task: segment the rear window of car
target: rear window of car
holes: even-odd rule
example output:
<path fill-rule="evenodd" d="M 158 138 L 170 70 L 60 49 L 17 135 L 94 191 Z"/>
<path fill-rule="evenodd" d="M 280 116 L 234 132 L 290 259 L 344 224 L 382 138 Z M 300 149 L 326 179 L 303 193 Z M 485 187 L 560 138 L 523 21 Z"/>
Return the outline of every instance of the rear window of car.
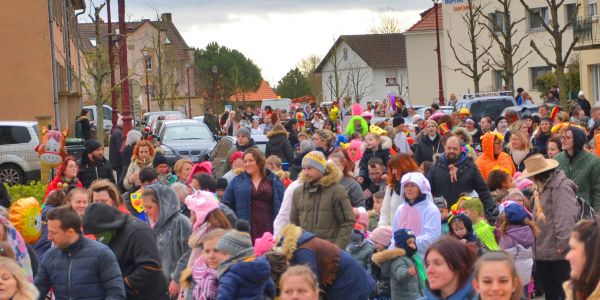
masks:
<path fill-rule="evenodd" d="M 0 126 L 0 145 L 6 145 L 23 143 L 27 143 L 31 141 L 31 136 L 27 127 L 21 126 Z"/>
<path fill-rule="evenodd" d="M 470 110 L 471 115 L 478 120 L 485 115 L 490 116 L 494 118 L 501 115 L 502 111 L 507 107 L 513 106 L 513 102 L 507 99 L 496 99 L 492 100 L 488 100 L 476 102 L 472 103 Z"/>
<path fill-rule="evenodd" d="M 161 141 L 166 142 L 176 140 L 196 140 L 198 139 L 203 140 L 213 140 L 212 135 L 210 131 L 205 126 L 197 125 L 187 125 L 183 126 L 174 126 L 165 128 Z"/>

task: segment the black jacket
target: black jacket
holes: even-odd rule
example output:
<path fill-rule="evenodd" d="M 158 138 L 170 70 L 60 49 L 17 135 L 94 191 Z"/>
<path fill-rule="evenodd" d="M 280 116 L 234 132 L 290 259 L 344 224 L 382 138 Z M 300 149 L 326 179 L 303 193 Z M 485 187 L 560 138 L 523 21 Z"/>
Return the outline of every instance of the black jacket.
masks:
<path fill-rule="evenodd" d="M 120 150 L 122 143 L 123 136 L 122 135 L 122 130 L 120 127 L 116 127 L 110 135 L 109 146 L 109 160 L 113 169 L 121 171 L 123 167 L 123 161 Z"/>
<path fill-rule="evenodd" d="M 294 158 L 293 154 L 293 150 L 290 142 L 287 137 L 287 132 L 278 132 L 271 131 L 268 135 L 269 139 L 266 145 L 265 157 L 269 157 L 271 155 L 275 155 L 279 157 L 282 162 L 291 162 Z"/>
<path fill-rule="evenodd" d="M 8 209 L 10 207 L 11 203 L 10 201 L 10 197 L 6 188 L 4 185 L 5 184 L 0 184 L 0 206 L 2 206 Z"/>
<path fill-rule="evenodd" d="M 541 154 L 545 156 L 547 155 L 547 143 L 550 137 L 550 135 L 545 134 L 541 133 L 538 137 L 534 137 L 532 141 L 532 143 L 534 147 L 535 152 Z"/>
<path fill-rule="evenodd" d="M 78 163 L 79 169 L 78 178 L 81 182 L 84 188 L 88 188 L 95 180 L 100 179 L 107 179 L 116 184 L 113 174 L 112 166 L 109 161 L 103 156 L 99 162 L 93 162 L 88 159 L 87 152 L 83 150 L 82 158 Z"/>
<path fill-rule="evenodd" d="M 92 136 L 92 125 L 91 125 L 89 117 L 85 116 L 80 116 L 78 119 L 79 122 L 81 127 L 82 135 L 83 139 L 87 140 L 91 138 Z"/>
<path fill-rule="evenodd" d="M 577 105 L 579 105 L 582 109 L 587 117 L 590 117 L 591 110 L 591 106 L 589 101 L 586 99 L 582 99 L 578 98 L 577 101 Z"/>
<path fill-rule="evenodd" d="M 425 161 L 433 161 L 434 154 L 443 152 L 444 148 L 441 142 L 440 135 L 437 135 L 435 139 L 432 142 L 427 135 L 428 134 L 423 133 L 423 134 L 418 140 L 415 146 L 414 153 L 414 159 L 418 165 Z"/>
<path fill-rule="evenodd" d="M 220 130 L 219 120 L 218 120 L 216 116 L 212 115 L 205 115 L 204 118 L 204 122 L 209 128 L 209 129 L 214 135 L 218 135 Z"/>
<path fill-rule="evenodd" d="M 134 217 L 122 213 L 116 209 L 107 205 L 99 203 L 89 205 L 83 220 L 84 233 L 98 233 L 106 231 L 116 231 L 113 237 L 108 245 L 117 258 L 124 282 L 127 299 L 169 299 L 166 279 L 162 275 L 160 257 L 155 236 L 151 228 L 142 221 Z"/>
<path fill-rule="evenodd" d="M 302 161 L 304 157 L 309 152 L 303 152 L 305 153 L 300 153 L 296 158 L 292 160 L 290 167 L 290 178 L 295 181 L 302 170 Z"/>

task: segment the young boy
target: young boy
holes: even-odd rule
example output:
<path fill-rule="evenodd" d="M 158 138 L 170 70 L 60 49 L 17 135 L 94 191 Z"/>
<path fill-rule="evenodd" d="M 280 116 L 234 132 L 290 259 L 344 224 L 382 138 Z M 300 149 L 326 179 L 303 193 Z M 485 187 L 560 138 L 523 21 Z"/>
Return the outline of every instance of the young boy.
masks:
<path fill-rule="evenodd" d="M 216 191 L 216 195 L 219 200 L 223 197 L 225 190 L 227 189 L 228 183 L 227 179 L 223 178 L 218 178 L 220 179 L 217 179 Z"/>
<path fill-rule="evenodd" d="M 377 226 L 379 221 L 381 209 L 385 193 L 384 191 L 379 191 L 374 194 L 373 195 L 373 209 L 368 211 L 369 223 L 368 229 L 369 231 L 373 231 Z"/>
<path fill-rule="evenodd" d="M 440 212 L 441 216 L 441 230 L 443 235 L 445 235 L 449 233 L 449 229 L 448 222 L 449 211 L 447 207 L 447 203 L 444 197 L 440 196 L 441 197 L 434 197 L 433 200 L 434 203 L 438 208 Z"/>
<path fill-rule="evenodd" d="M 484 210 L 483 205 L 480 199 L 472 197 L 467 199 L 463 202 L 461 206 L 464 210 L 465 215 L 470 219 L 473 225 L 473 229 L 475 233 L 480 240 L 488 251 L 495 251 L 499 249 L 494 233 L 494 227 L 488 224 L 484 217 Z"/>

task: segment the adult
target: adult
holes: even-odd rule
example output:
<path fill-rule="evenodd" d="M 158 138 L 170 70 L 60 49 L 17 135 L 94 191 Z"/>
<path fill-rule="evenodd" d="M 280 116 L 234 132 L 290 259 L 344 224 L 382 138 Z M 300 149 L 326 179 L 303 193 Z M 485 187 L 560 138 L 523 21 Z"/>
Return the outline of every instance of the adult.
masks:
<path fill-rule="evenodd" d="M 315 150 L 315 146 L 312 140 L 305 140 L 300 143 L 299 150 L 299 152 L 291 163 L 290 170 L 290 177 L 292 180 L 296 180 L 298 176 L 302 169 L 302 160 L 306 154 L 310 152 Z"/>
<path fill-rule="evenodd" d="M 193 163 L 190 159 L 183 158 L 176 161 L 174 165 L 173 169 L 177 177 L 179 182 L 187 185 L 188 184 L 188 178 L 194 164 Z"/>
<path fill-rule="evenodd" d="M 474 268 L 474 272 L 473 285 L 475 289 L 479 294 L 477 299 L 486 300 L 498 299 L 515 300 L 520 300 L 523 292 L 523 287 L 521 279 L 517 269 L 521 266 L 515 266 L 515 261 L 512 254 L 501 251 L 492 251 L 484 254 L 477 261 Z"/>
<path fill-rule="evenodd" d="M 392 124 L 394 129 L 395 135 L 393 139 L 393 143 L 396 147 L 398 153 L 411 153 L 411 152 L 404 129 L 405 123 L 405 119 L 401 116 L 397 116 L 393 118 Z"/>
<path fill-rule="evenodd" d="M 560 105 L 559 95 L 557 90 L 551 90 L 548 94 L 546 100 L 545 98 L 544 103 L 549 104 L 556 106 Z"/>
<path fill-rule="evenodd" d="M 117 259 L 111 250 L 105 245 L 99 242 L 90 240 L 82 235 L 81 228 L 81 220 L 76 212 L 66 207 L 61 207 L 48 212 L 48 238 L 56 247 L 50 248 L 40 266 L 40 270 L 35 278 L 35 284 L 40 293 L 40 300 L 44 299 L 51 289 L 56 299 L 126 299 L 124 283 Z"/>
<path fill-rule="evenodd" d="M 139 178 L 139 173 L 141 169 L 148 167 L 152 167 L 153 159 L 155 155 L 155 150 L 151 142 L 147 140 L 141 140 L 135 145 L 131 159 L 131 163 L 129 165 L 126 173 L 123 179 L 123 185 L 127 190 L 131 190 L 141 185 Z"/>
<path fill-rule="evenodd" d="M 147 221 L 156 236 L 157 245 L 159 250 L 162 272 L 169 284 L 168 288 L 170 297 L 174 297 L 179 292 L 179 278 L 175 278 L 174 273 L 178 261 L 189 248 L 187 241 L 191 233 L 191 224 L 189 219 L 180 213 L 180 204 L 176 194 L 171 188 L 160 184 L 152 184 L 145 188 L 142 194 L 142 203 L 147 216 Z"/>
<path fill-rule="evenodd" d="M 508 152 L 513 162 L 514 166 L 514 170 L 518 172 L 522 172 L 525 168 L 524 161 L 529 157 L 534 154 L 529 138 L 523 131 L 516 131 L 512 132 L 508 146 Z"/>
<path fill-rule="evenodd" d="M 365 208 L 370 210 L 373 206 L 373 195 L 380 191 L 385 191 L 387 184 L 385 177 L 385 165 L 383 161 L 380 157 L 371 157 L 368 161 L 367 165 L 368 173 L 368 179 L 363 184 L 364 192 L 366 200 L 365 203 Z"/>
<path fill-rule="evenodd" d="M 365 199 L 364 194 L 360 185 L 353 177 L 354 163 L 350 159 L 347 153 L 342 149 L 338 147 L 330 156 L 330 160 L 334 162 L 343 175 L 340 181 L 340 183 L 344 188 L 349 197 L 352 207 L 365 207 Z"/>
<path fill-rule="evenodd" d="M 471 274 L 476 258 L 475 253 L 459 240 L 449 237 L 444 237 L 431 245 L 427 250 L 425 254 L 425 259 L 427 278 L 425 297 L 422 299 L 433 300 L 443 299 L 448 300 L 456 300 L 473 299 L 475 293 L 472 286 L 471 278 Z"/>
<path fill-rule="evenodd" d="M 229 112 L 229 116 L 226 121 L 224 125 L 224 129 L 227 133 L 227 135 L 232 136 L 237 136 L 240 128 L 240 123 L 242 119 L 242 113 L 237 110 Z"/>
<path fill-rule="evenodd" d="M 551 136 L 551 129 L 552 123 L 549 118 L 545 118 L 540 120 L 540 124 L 538 128 L 534 131 L 532 139 L 533 146 L 536 152 L 543 155 L 547 155 L 547 143 Z"/>
<path fill-rule="evenodd" d="M 427 177 L 430 183 L 434 197 L 438 197 L 443 196 L 446 200 L 449 208 L 456 203 L 463 193 L 469 193 L 476 191 L 483 203 L 486 217 L 488 220 L 492 220 L 492 213 L 496 205 L 491 198 L 489 189 L 474 162 L 468 158 L 466 153 L 461 150 L 460 142 L 457 137 L 453 136 L 446 141 L 445 150 L 438 161 L 434 162 L 428 172 Z"/>
<path fill-rule="evenodd" d="M 562 143 L 559 136 L 554 136 L 549 139 L 547 143 L 547 152 L 546 157 L 552 159 L 554 159 L 558 154 L 562 152 Z"/>
<path fill-rule="evenodd" d="M 478 129 L 474 120 L 468 117 L 465 121 L 465 130 L 467 134 L 471 137 L 472 141 L 471 145 L 478 145 L 482 142 L 480 142 L 482 134 L 481 130 Z"/>
<path fill-rule="evenodd" d="M 86 190 L 76 188 L 67 193 L 64 205 L 70 208 L 76 212 L 82 219 L 89 204 L 88 194 Z M 44 208 L 42 211 L 42 217 L 43 221 L 47 221 L 45 219 Z M 48 208 L 48 204 L 46 204 L 45 208 Z M 49 209 L 45 212 L 49 211 Z"/>
<path fill-rule="evenodd" d="M 558 161 L 551 159 L 545 159 L 541 154 L 536 154 L 525 161 L 526 168 L 521 178 L 533 177 L 535 191 L 533 202 L 535 206 L 534 217 L 541 233 L 536 237 L 535 254 L 536 271 L 542 284 L 546 299 L 565 299 L 564 293 L 560 287 L 562 283 L 569 278 L 569 263 L 564 259 L 569 247 L 569 238 L 579 210 L 575 192 L 577 188 L 576 184 L 565 175 L 564 171 L 557 169 L 559 165 Z"/>
<path fill-rule="evenodd" d="M 481 135 L 482 135 L 488 132 L 492 131 L 493 120 L 492 119 L 490 116 L 483 116 L 480 121 L 479 124 L 480 129 L 481 131 Z"/>
<path fill-rule="evenodd" d="M 76 188 L 83 188 L 82 184 L 77 177 L 78 173 L 78 167 L 74 157 L 69 155 L 63 161 L 59 166 L 56 174 L 53 180 L 48 184 L 44 198 L 44 199 L 53 191 L 59 189 L 65 190 L 65 193 L 68 193 L 71 189 Z"/>
<path fill-rule="evenodd" d="M 423 132 L 415 145 L 414 158 L 417 164 L 419 165 L 425 161 L 433 162 L 433 158 L 435 154 L 443 152 L 443 147 L 441 143 L 441 137 L 438 133 L 438 124 L 433 120 L 427 120 L 425 128 Z"/>
<path fill-rule="evenodd" d="M 203 122 L 207 125 L 212 134 L 216 136 L 220 134 L 220 128 L 219 121 L 215 115 L 214 116 L 213 109 L 211 108 L 206 108 L 205 110 Z"/>
<path fill-rule="evenodd" d="M 82 109 L 76 121 L 79 125 L 80 130 L 80 134 L 76 136 L 82 138 L 86 141 L 92 138 L 92 125 L 90 121 L 89 114 L 89 113 L 86 109 Z"/>
<path fill-rule="evenodd" d="M 402 176 L 410 172 L 415 172 L 419 169 L 417 165 L 410 155 L 406 154 L 398 154 L 389 160 L 388 165 L 387 184 L 385 191 L 384 199 L 382 204 L 378 226 L 391 226 L 396 210 L 402 201 L 401 190 L 402 186 L 400 183 Z"/>
<path fill-rule="evenodd" d="M 541 103 L 538 107 L 538 114 L 539 112 L 541 119 L 548 118 L 550 117 L 550 110 L 548 105 L 544 103 Z"/>
<path fill-rule="evenodd" d="M 508 122 L 506 118 L 502 116 L 500 116 L 495 119 L 495 129 L 494 131 L 499 133 L 503 136 L 506 136 L 506 133 L 509 132 L 508 129 Z"/>
<path fill-rule="evenodd" d="M 125 144 L 121 153 L 122 161 L 122 174 L 126 174 L 128 168 L 131 162 L 131 157 L 132 159 L 134 149 L 137 142 L 141 140 L 142 136 L 141 132 L 132 129 L 128 132 L 126 137 Z M 120 189 L 122 192 L 126 191 L 123 185 L 123 178 L 118 182 L 118 184 Z"/>
<path fill-rule="evenodd" d="M 227 188 L 221 202 L 233 210 L 239 219 L 247 220 L 251 226 L 251 236 L 253 240 L 262 236 L 264 232 L 273 232 L 273 222 L 280 208 L 284 192 L 283 184 L 276 175 L 265 167 L 266 159 L 260 150 L 254 148 L 246 151 L 243 156 L 244 164 L 244 171 L 232 179 Z"/>
<path fill-rule="evenodd" d="M 483 152 L 481 156 L 476 159 L 475 163 L 480 173 L 484 180 L 488 178 L 490 172 L 495 169 L 503 169 L 511 175 L 515 173 L 515 166 L 510 155 L 502 151 L 503 140 L 504 136 L 499 133 L 494 132 L 490 132 L 483 135 L 481 139 L 482 150 Z"/>
<path fill-rule="evenodd" d="M 596 211 L 600 211 L 600 159 L 592 153 L 585 151 L 584 146 L 587 140 L 584 131 L 577 127 L 573 126 L 569 126 L 561 135 L 561 139 L 563 152 L 559 153 L 554 159 L 559 163 L 558 169 L 563 170 L 566 176 L 573 181 L 578 186 L 577 195 L 589 203 Z"/>
<path fill-rule="evenodd" d="M 7 300 L 12 299 L 17 300 L 38 299 L 39 294 L 36 288 L 26 277 L 18 265 L 13 259 L 6 257 L 0 257 L 0 286 L 3 286 L 0 290 L 0 299 Z"/>
<path fill-rule="evenodd" d="M 115 181 L 111 164 L 103 155 L 103 146 L 97 141 L 93 139 L 85 141 L 85 149 L 82 154 L 82 156 L 78 164 L 79 167 L 78 178 L 84 188 L 88 188 L 95 180 L 102 179 L 107 179 L 114 183 Z"/>
<path fill-rule="evenodd" d="M 589 128 L 593 127 L 594 123 L 599 122 L 600 122 L 600 106 L 595 106 L 591 108 L 591 115 Z"/>
<path fill-rule="evenodd" d="M 417 253 L 421 259 L 429 246 L 435 242 L 441 236 L 441 218 L 440 211 L 434 203 L 429 183 L 423 174 L 416 172 L 412 172 L 404 175 L 401 180 L 402 192 L 401 196 L 403 200 L 396 210 L 394 218 L 392 222 L 392 231 L 395 232 L 400 229 L 407 228 L 412 230 L 416 236 Z"/>
<path fill-rule="evenodd" d="M 570 280 L 563 284 L 564 291 L 568 300 L 583 299 L 600 299 L 600 221 L 597 216 L 594 220 L 586 220 L 578 223 L 573 230 L 569 242 L 569 251 L 566 256 L 571 268 L 570 276 Z"/>
<path fill-rule="evenodd" d="M 585 114 L 585 116 L 590 117 L 591 115 L 591 106 L 589 100 L 588 100 L 583 92 L 584 91 L 579 91 L 577 101 L 576 100 L 577 105 L 581 107 Z"/>
<path fill-rule="evenodd" d="M 294 159 L 294 153 L 292 147 L 288 138 L 288 133 L 280 122 L 273 127 L 273 129 L 267 134 L 268 140 L 265 152 L 265 156 L 268 157 L 272 155 L 276 155 L 280 158 L 282 162 L 289 163 Z"/>
<path fill-rule="evenodd" d="M 112 168 L 116 173 L 117 177 L 116 178 L 117 182 L 122 181 L 123 161 L 121 154 L 121 150 L 123 141 L 123 133 L 122 129 L 123 125 L 123 120 L 120 116 L 116 124 L 112 129 L 109 140 L 109 160 L 111 164 Z"/>
<path fill-rule="evenodd" d="M 375 285 L 373 278 L 353 259 L 351 255 L 341 249 L 329 241 L 322 239 L 310 232 L 304 231 L 301 227 L 289 224 L 282 229 L 281 235 L 277 239 L 281 246 L 281 253 L 285 262 L 293 266 L 298 265 L 308 265 L 314 274 L 318 274 L 319 285 L 327 299 L 363 300 L 368 298 L 372 291 Z"/>
<path fill-rule="evenodd" d="M 324 155 L 318 151 L 312 151 L 305 156 L 302 163 L 303 170 L 299 177 L 302 186 L 294 191 L 290 215 L 290 223 L 297 225 L 308 231 L 312 232 L 321 239 L 327 240 L 337 245 L 344 250 L 349 242 L 355 220 L 351 205 L 344 187 L 338 183 L 342 177 L 340 170 L 331 162 L 327 163 Z"/>
<path fill-rule="evenodd" d="M 236 137 L 236 142 L 235 146 L 229 152 L 225 164 L 223 172 L 225 173 L 229 171 L 231 167 L 230 159 L 233 154 L 238 151 L 244 152 L 249 149 L 254 148 L 258 149 L 255 141 L 251 136 L 251 129 L 245 127 L 240 128 Z"/>
<path fill-rule="evenodd" d="M 90 201 L 90 203 L 101 202 L 113 207 L 124 213 L 130 214 L 128 210 L 124 204 L 120 193 L 119 192 L 117 187 L 111 182 L 107 180 L 98 180 L 91 185 L 88 190 L 88 198 Z"/>
<path fill-rule="evenodd" d="M 297 132 L 299 127 L 299 123 L 297 119 L 293 118 L 290 118 L 285 124 L 285 129 L 288 133 L 289 134 L 288 138 L 290 143 L 292 147 L 296 147 L 296 146 L 299 142 L 297 135 Z"/>
<path fill-rule="evenodd" d="M 515 99 L 517 103 L 517 105 L 523 105 L 524 103 L 523 95 L 524 89 L 520 87 L 518 88 L 517 89 L 517 93 L 515 97 Z"/>
<path fill-rule="evenodd" d="M 159 252 L 153 230 L 146 224 L 137 218 L 123 213 L 112 207 L 102 203 L 94 203 L 89 206 L 82 222 L 84 233 L 94 235 L 98 241 L 110 247 L 117 258 L 125 285 L 126 299 L 169 299 L 167 291 L 167 282 L 162 273 Z"/>
<path fill-rule="evenodd" d="M 273 126 L 272 122 L 271 121 L 271 115 L 272 114 L 268 113 L 264 115 L 263 119 L 263 123 L 259 125 L 259 129 L 260 127 L 263 131 L 263 135 L 269 134 L 267 133 L 272 130 Z"/>
<path fill-rule="evenodd" d="M 313 142 L 317 150 L 320 151 L 327 157 L 333 152 L 335 140 L 336 138 L 334 134 L 331 130 L 324 129 L 322 130 L 318 130 L 314 132 L 313 138 Z"/>

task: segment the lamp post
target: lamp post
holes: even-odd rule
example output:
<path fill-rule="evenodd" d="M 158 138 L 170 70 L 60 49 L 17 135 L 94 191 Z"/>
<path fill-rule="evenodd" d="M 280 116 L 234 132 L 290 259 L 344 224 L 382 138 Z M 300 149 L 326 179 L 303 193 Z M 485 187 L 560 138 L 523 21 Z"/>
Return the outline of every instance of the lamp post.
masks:
<path fill-rule="evenodd" d="M 218 69 L 216 65 L 215 64 L 212 68 L 213 80 L 212 85 L 213 83 L 213 99 L 215 107 L 217 106 L 217 100 L 218 102 L 217 95 L 217 86 L 216 82 L 217 78 Z"/>
<path fill-rule="evenodd" d="M 132 122 L 129 88 L 128 72 L 127 57 L 127 35 L 120 35 L 119 48 L 120 79 L 121 83 L 121 98 L 123 121 L 123 136 L 122 149 L 124 149 L 126 145 L 126 138 L 128 133 L 132 128 Z M 125 0 L 118 0 L 118 7 L 119 29 L 119 33 L 126 33 L 127 31 L 125 20 Z"/>
<path fill-rule="evenodd" d="M 187 83 L 187 88 L 188 106 L 188 118 L 192 118 L 191 99 L 190 85 L 189 74 L 190 64 L 189 62 L 184 66 L 186 67 Z"/>
<path fill-rule="evenodd" d="M 436 25 L 436 38 L 437 46 L 435 50 L 437 53 L 438 76 L 439 95 L 438 93 L 439 105 L 441 106 L 445 105 L 444 93 L 443 88 L 443 82 L 441 66 L 441 52 L 439 34 L 439 25 L 440 27 L 439 21 L 438 12 L 440 4 L 440 0 L 432 0 L 434 4 L 435 17 Z"/>
<path fill-rule="evenodd" d="M 147 105 L 147 112 L 151 112 L 150 105 L 149 85 L 148 78 L 148 51 L 147 49 L 143 49 L 142 51 L 144 58 L 145 78 L 146 86 L 145 86 Z"/>

